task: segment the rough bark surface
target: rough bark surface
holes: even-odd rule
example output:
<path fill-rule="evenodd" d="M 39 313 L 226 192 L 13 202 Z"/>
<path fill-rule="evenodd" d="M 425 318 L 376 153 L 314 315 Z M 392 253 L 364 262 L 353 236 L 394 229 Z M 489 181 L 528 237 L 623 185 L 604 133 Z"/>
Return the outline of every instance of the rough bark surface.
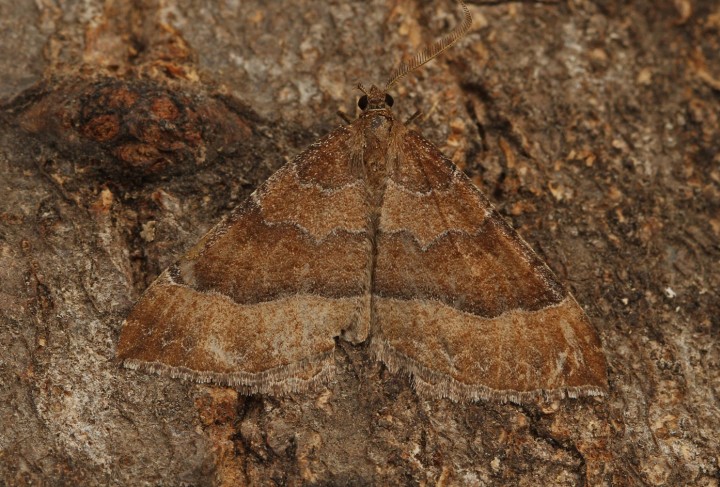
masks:
<path fill-rule="evenodd" d="M 113 2 L 5 2 L 0 7 L 0 294 L 0 483 L 7 485 L 716 485 L 720 482 L 720 293 L 720 6 L 713 0 L 661 2 L 473 2 L 474 29 L 457 47 L 396 87 L 396 111 L 405 116 L 422 109 L 421 131 L 464 169 L 572 290 L 600 333 L 609 363 L 610 391 L 608 398 L 539 403 L 535 406 L 420 400 L 406 377 L 391 374 L 370 359 L 365 347 L 342 344 L 337 378 L 327 388 L 278 399 L 239 395 L 231 389 L 197 385 L 121 369 L 114 358 L 121 320 L 150 281 L 286 160 L 339 123 L 335 110 L 354 111 L 355 83 L 383 83 L 399 59 L 448 31 L 460 14 L 453 2 L 420 0 L 227 2 L 117 0 Z"/>

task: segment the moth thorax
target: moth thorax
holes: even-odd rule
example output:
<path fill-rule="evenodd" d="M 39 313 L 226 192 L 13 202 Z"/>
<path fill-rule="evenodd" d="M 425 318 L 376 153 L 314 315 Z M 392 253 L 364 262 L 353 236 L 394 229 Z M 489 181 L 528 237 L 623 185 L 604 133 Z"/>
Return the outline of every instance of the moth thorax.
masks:
<path fill-rule="evenodd" d="M 382 113 L 377 113 L 377 115 L 366 118 L 363 125 L 363 163 L 365 176 L 370 186 L 384 186 L 385 182 L 391 171 L 391 164 L 389 164 L 389 155 L 393 130 L 394 120 Z"/>

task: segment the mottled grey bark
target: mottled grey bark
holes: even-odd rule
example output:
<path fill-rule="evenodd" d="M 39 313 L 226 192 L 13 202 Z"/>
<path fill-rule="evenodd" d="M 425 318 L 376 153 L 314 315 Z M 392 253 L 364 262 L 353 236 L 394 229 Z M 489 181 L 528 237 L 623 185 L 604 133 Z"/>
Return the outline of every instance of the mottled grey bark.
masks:
<path fill-rule="evenodd" d="M 399 58 L 448 31 L 458 17 L 456 5 L 447 1 L 267 2 L 120 2 L 4 3 L 0 6 L 1 113 L 0 118 L 0 484 L 94 485 L 393 484 L 488 485 L 717 485 L 719 481 L 720 379 L 720 273 L 720 8 L 715 1 L 516 3 L 472 4 L 475 28 L 458 46 L 397 87 L 395 110 L 404 116 L 423 109 L 422 132 L 470 175 L 565 282 L 588 312 L 602 339 L 609 363 L 611 393 L 605 400 L 573 400 L 527 407 L 483 403 L 465 404 L 418 399 L 407 378 L 389 374 L 360 348 L 342 344 L 338 378 L 326 389 L 281 399 L 237 396 L 232 390 L 184 383 L 121 369 L 113 358 L 122 318 L 148 283 L 285 160 L 339 123 L 335 110 L 354 111 L 355 83 L 383 83 Z"/>

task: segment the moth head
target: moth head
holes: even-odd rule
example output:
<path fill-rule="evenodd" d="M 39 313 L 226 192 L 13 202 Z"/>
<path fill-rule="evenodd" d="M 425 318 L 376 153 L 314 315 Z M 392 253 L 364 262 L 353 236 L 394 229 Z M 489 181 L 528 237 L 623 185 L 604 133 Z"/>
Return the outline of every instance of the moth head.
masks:
<path fill-rule="evenodd" d="M 394 100 L 391 95 L 373 85 L 367 91 L 362 85 L 358 85 L 358 89 L 365 93 L 359 98 L 358 103 L 359 108 L 364 112 L 368 110 L 384 110 L 390 108 L 394 104 Z"/>

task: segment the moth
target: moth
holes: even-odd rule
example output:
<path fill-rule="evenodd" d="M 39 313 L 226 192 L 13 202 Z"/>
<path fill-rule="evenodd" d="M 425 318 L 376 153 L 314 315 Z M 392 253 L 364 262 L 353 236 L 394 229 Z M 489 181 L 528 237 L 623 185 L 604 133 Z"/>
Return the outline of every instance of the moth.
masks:
<path fill-rule="evenodd" d="M 365 347 L 392 371 L 410 374 L 418 394 L 461 401 L 488 400 L 523 402 L 540 398 L 602 395 L 607 388 L 606 365 L 599 338 L 579 305 L 543 262 L 493 208 L 485 196 L 435 146 L 393 115 L 389 89 L 401 78 L 454 44 L 470 27 L 471 16 L 463 1 L 464 21 L 450 34 L 396 70 L 384 90 L 372 85 L 359 99 L 360 117 L 326 135 L 280 169 L 151 284 L 124 321 L 117 352 L 126 367 L 192 380 L 236 387 L 244 393 L 288 394 L 329 380 L 335 371 L 336 339 Z"/>

